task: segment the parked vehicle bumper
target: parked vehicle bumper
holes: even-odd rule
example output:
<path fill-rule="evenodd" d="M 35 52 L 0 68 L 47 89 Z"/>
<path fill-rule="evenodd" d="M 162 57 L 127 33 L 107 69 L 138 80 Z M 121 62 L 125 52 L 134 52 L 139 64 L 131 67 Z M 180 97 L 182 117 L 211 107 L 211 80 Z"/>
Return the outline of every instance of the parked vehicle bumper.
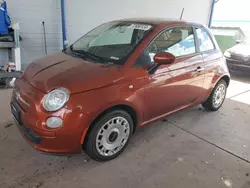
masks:
<path fill-rule="evenodd" d="M 250 72 L 250 61 L 243 61 L 231 59 L 226 59 L 226 60 L 229 70 L 233 72 L 233 71 L 246 72 Z"/>

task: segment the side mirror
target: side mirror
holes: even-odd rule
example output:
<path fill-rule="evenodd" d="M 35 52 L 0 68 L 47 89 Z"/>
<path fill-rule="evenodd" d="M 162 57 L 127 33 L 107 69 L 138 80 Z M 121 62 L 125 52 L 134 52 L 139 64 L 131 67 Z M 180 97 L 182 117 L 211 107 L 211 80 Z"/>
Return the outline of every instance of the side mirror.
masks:
<path fill-rule="evenodd" d="M 236 44 L 239 44 L 243 41 L 240 40 L 236 40 Z"/>
<path fill-rule="evenodd" d="M 170 64 L 174 63 L 176 58 L 175 57 L 174 55 L 168 52 L 159 52 L 161 53 L 157 53 L 154 57 L 154 59 L 155 65 L 148 70 L 149 74 L 153 74 L 161 65 L 166 64 Z"/>
<path fill-rule="evenodd" d="M 168 52 L 161 52 L 157 53 L 154 57 L 154 62 L 160 65 L 165 64 L 170 64 L 174 63 L 175 59 L 176 59 L 174 55 Z"/>

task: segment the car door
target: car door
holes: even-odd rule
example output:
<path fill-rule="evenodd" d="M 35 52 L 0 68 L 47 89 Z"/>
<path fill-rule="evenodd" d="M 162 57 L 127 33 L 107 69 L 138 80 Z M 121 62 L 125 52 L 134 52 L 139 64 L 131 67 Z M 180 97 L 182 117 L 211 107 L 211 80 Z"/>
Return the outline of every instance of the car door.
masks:
<path fill-rule="evenodd" d="M 217 76 L 220 71 L 221 67 L 221 64 L 223 56 L 221 52 L 216 47 L 214 42 L 212 41 L 214 40 L 212 36 L 208 31 L 208 30 L 203 27 L 197 27 L 195 28 L 196 32 L 198 41 L 198 46 L 201 53 L 203 57 L 204 61 L 204 67 L 205 71 L 204 72 L 205 74 L 204 91 L 206 91 L 210 89 L 213 82 L 213 79 L 217 79 Z M 204 92 L 205 98 L 208 92 Z"/>
<path fill-rule="evenodd" d="M 149 121 L 189 105 L 196 101 L 202 91 L 204 79 L 203 66 L 203 60 L 202 56 L 197 49 L 197 46 L 195 40 L 194 30 L 192 26 L 186 26 L 182 27 L 176 27 L 167 29 L 158 35 L 151 43 L 137 61 L 137 65 L 150 67 L 154 65 L 153 57 L 159 52 L 169 52 L 176 56 L 176 59 L 174 63 L 170 65 L 162 65 L 152 74 L 149 73 L 147 77 L 147 84 L 144 90 L 144 95 L 145 105 L 147 109 L 144 113 L 144 120 Z"/>

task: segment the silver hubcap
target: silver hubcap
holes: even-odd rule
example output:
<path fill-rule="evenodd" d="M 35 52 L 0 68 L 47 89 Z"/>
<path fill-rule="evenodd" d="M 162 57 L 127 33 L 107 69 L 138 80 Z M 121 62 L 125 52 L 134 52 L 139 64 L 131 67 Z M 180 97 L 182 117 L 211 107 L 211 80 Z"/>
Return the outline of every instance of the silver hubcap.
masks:
<path fill-rule="evenodd" d="M 128 140 L 130 133 L 130 127 L 128 122 L 125 118 L 121 117 L 116 117 L 109 120 L 102 126 L 97 135 L 96 140 L 96 147 L 99 154 L 103 156 L 111 156 L 115 154 L 121 150 L 124 147 Z"/>
<path fill-rule="evenodd" d="M 226 86 L 223 84 L 222 84 L 218 86 L 214 94 L 213 99 L 213 103 L 215 108 L 218 108 L 223 102 L 225 98 L 226 92 Z"/>

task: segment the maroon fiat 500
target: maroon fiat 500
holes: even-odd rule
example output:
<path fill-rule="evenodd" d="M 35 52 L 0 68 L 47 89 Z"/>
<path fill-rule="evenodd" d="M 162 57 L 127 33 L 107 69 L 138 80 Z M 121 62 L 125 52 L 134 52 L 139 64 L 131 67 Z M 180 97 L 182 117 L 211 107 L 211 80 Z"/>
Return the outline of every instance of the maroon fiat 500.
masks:
<path fill-rule="evenodd" d="M 53 153 L 79 153 L 83 149 L 92 158 L 99 161 L 106 161 L 117 157 L 126 147 L 132 134 L 137 128 L 181 110 L 201 104 L 208 110 L 216 111 L 220 108 L 224 101 L 230 78 L 224 57 L 209 30 L 200 24 L 190 23 L 182 21 L 172 21 L 156 19 L 129 19 L 105 23 L 86 34 L 67 49 L 53 55 L 48 56 L 33 62 L 16 82 L 11 103 L 12 113 L 22 134 L 31 145 L 41 151 Z"/>

